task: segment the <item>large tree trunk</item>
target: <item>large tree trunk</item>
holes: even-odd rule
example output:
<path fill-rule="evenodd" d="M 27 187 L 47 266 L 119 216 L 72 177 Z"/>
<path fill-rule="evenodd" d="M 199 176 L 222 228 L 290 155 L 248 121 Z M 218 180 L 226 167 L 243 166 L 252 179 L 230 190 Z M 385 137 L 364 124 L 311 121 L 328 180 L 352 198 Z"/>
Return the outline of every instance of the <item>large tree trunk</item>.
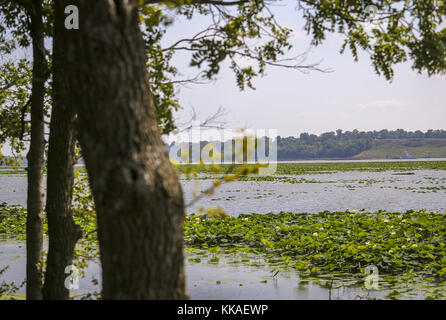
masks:
<path fill-rule="evenodd" d="M 175 170 L 168 159 L 155 117 L 154 108 L 149 88 L 144 45 L 138 23 L 137 0 L 78 0 L 71 3 L 78 6 L 80 14 L 80 29 L 67 32 L 67 62 L 70 66 L 66 75 L 66 80 L 70 88 L 70 100 L 78 107 L 79 127 L 79 137 L 95 201 L 102 268 L 103 299 L 172 299 L 185 298 L 183 243 L 184 206 L 181 187 Z"/>
<path fill-rule="evenodd" d="M 65 268 L 72 264 L 74 249 L 77 241 L 82 235 L 80 227 L 73 220 L 71 207 L 73 183 L 74 149 L 75 144 L 73 132 L 75 115 L 73 106 L 67 98 L 67 83 L 65 77 L 65 44 L 64 34 L 66 30 L 64 26 L 64 7 L 70 3 L 63 0 L 57 0 L 54 5 L 55 15 L 55 20 L 53 44 L 53 103 L 51 119 L 48 156 L 46 212 L 48 221 L 49 245 L 43 293 L 44 299 L 69 299 L 69 288 L 65 288 L 65 278 L 69 275 L 65 274 Z"/>
<path fill-rule="evenodd" d="M 30 6 L 29 13 L 31 20 L 31 33 L 33 49 L 33 69 L 31 107 L 31 139 L 30 148 L 27 156 L 28 164 L 27 215 L 26 241 L 27 251 L 26 282 L 26 295 L 27 299 L 41 299 L 42 277 L 41 269 L 39 265 L 43 255 L 43 205 L 44 197 L 43 176 L 45 143 L 44 138 L 44 102 L 45 82 L 47 78 L 47 69 L 44 44 L 44 33 L 41 1 L 35 1 Z"/>

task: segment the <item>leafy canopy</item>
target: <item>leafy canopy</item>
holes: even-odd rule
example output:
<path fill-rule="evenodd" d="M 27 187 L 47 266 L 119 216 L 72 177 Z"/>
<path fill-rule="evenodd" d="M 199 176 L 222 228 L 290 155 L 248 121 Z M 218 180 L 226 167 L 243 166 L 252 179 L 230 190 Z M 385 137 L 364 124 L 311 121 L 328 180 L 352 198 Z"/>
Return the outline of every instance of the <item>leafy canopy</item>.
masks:
<path fill-rule="evenodd" d="M 426 71 L 429 75 L 444 74 L 446 70 L 446 30 L 444 23 L 446 12 L 446 1 L 433 0 L 298 0 L 299 4 L 306 22 L 305 29 L 313 38 L 313 44 L 318 45 L 326 39 L 327 33 L 338 32 L 345 36 L 341 51 L 343 53 L 348 47 L 357 61 L 358 57 L 358 49 L 362 49 L 370 53 L 371 60 L 377 73 L 384 76 L 390 80 L 394 75 L 393 65 L 411 60 L 413 69 L 419 72 Z"/>

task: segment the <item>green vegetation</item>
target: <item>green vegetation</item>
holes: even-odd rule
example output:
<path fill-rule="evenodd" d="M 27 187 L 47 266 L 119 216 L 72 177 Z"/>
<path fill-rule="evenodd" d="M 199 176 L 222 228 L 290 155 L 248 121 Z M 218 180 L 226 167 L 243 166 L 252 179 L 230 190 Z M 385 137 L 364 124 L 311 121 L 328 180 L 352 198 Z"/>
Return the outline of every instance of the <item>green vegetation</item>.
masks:
<path fill-rule="evenodd" d="M 265 265 L 276 274 L 282 270 L 295 270 L 301 279 L 311 279 L 326 287 L 329 282 L 337 281 L 336 287 L 362 285 L 367 274 L 365 268 L 372 265 L 378 268 L 380 276 L 380 287 L 391 291 L 386 298 L 396 299 L 401 295 L 410 296 L 421 294 L 427 299 L 446 299 L 446 234 L 445 215 L 434 212 L 420 211 L 410 211 L 403 213 L 345 211 L 347 212 L 325 212 L 313 214 L 296 214 L 285 212 L 278 214 L 248 214 L 237 217 L 212 218 L 196 215 L 187 216 L 185 227 L 185 241 L 188 248 L 191 263 L 205 261 L 208 256 L 208 263 L 219 264 L 219 255 L 226 257 L 234 255 L 234 263 L 242 263 L 248 265 Z"/>
<path fill-rule="evenodd" d="M 378 131 L 361 132 L 357 130 L 344 132 L 340 130 L 324 133 L 318 136 L 312 134 L 304 133 L 300 135 L 299 139 L 292 137 L 278 139 L 278 160 L 304 159 L 343 158 L 366 159 L 398 159 L 403 157 L 405 151 L 419 158 L 439 158 L 446 157 L 446 131 L 442 130 L 429 130 L 425 133 L 420 131 L 410 132 L 400 129 L 393 131 L 384 130 Z"/>
<path fill-rule="evenodd" d="M 397 298 L 400 293 L 409 294 L 422 293 L 428 298 L 446 298 L 446 230 L 445 215 L 441 213 L 422 211 L 409 211 L 404 213 L 348 211 L 344 212 L 326 212 L 310 214 L 296 214 L 285 212 L 278 214 L 244 214 L 237 217 L 211 217 L 204 215 L 190 215 L 185 218 L 185 242 L 190 263 L 204 262 L 206 256 L 211 256 L 208 262 L 218 264 L 220 260 L 219 255 L 240 257 L 239 262 L 251 265 L 262 263 L 274 270 L 295 270 L 302 279 L 334 279 L 344 285 L 360 285 L 365 277 L 365 266 L 374 265 L 378 267 L 383 287 L 392 288 L 393 295 L 388 298 Z M 76 222 L 81 225 L 87 238 L 77 246 L 85 248 L 76 250 L 77 264 L 81 268 L 86 266 L 87 260 L 78 259 L 87 252 L 91 257 L 98 253 L 90 247 L 96 244 L 94 212 L 84 207 L 89 201 L 76 205 L 75 216 Z M 25 231 L 26 210 L 19 206 L 9 206 L 3 203 L 0 207 L 0 233 L 22 238 Z"/>
<path fill-rule="evenodd" d="M 3 281 L 1 282 L 0 283 L 0 300 L 22 300 L 24 295 L 22 294 L 17 294 L 17 291 L 24 286 L 25 282 L 24 280 L 21 284 L 15 284 L 14 282 L 10 283 L 5 283 L 7 282 Z M 0 278 L 9 267 L 10 266 L 5 266 L 7 267 L 0 268 Z"/>
<path fill-rule="evenodd" d="M 446 161 L 408 161 L 386 162 L 355 162 L 334 162 L 312 163 L 277 163 L 277 170 L 275 174 L 280 175 L 290 175 L 313 174 L 353 171 L 366 171 L 371 172 L 394 171 L 400 172 L 418 170 L 446 170 Z M 236 172 L 241 169 L 244 165 L 235 165 L 225 164 L 220 166 L 208 165 L 183 165 L 179 166 L 179 170 L 182 172 L 189 170 L 191 172 L 207 174 L 224 174 Z"/>
<path fill-rule="evenodd" d="M 359 273 L 366 265 L 375 264 L 383 273 L 390 274 L 417 272 L 446 280 L 446 232 L 445 215 L 434 212 L 420 211 L 410 211 L 403 213 L 345 211 L 347 212 L 326 212 L 311 214 L 296 214 L 284 212 L 277 214 L 245 214 L 238 217 L 211 218 L 204 216 L 193 215 L 187 216 L 185 227 L 185 241 L 187 245 L 198 248 L 209 247 L 250 248 L 262 253 L 274 254 L 288 261 L 290 265 L 300 271 L 308 274 L 323 273 Z"/>
<path fill-rule="evenodd" d="M 20 174 L 24 175 L 26 174 L 26 170 L 20 169 L 8 169 L 4 170 L 0 170 L 0 175 L 5 175 L 16 174 Z"/>
<path fill-rule="evenodd" d="M 284 144 L 278 148 L 278 160 L 307 159 L 341 158 L 364 159 L 401 159 L 406 151 L 410 154 L 418 158 L 442 158 L 446 157 L 446 139 L 407 139 L 385 140 L 360 139 L 356 140 L 335 140 L 319 141 L 310 143 L 296 140 L 288 144 Z"/>
<path fill-rule="evenodd" d="M 446 161 L 403 161 L 383 162 L 379 161 L 375 162 L 332 162 L 310 163 L 277 163 L 277 170 L 275 174 L 280 175 L 322 174 L 327 173 L 353 171 L 364 171 L 375 172 L 392 171 L 401 172 L 417 170 L 446 170 Z M 226 164 L 217 166 L 213 165 L 181 165 L 177 166 L 179 172 L 191 174 L 232 174 L 237 172 L 241 169 L 247 166 L 242 164 Z M 278 177 L 240 177 L 237 179 L 254 180 L 261 181 L 276 180 Z M 0 174 L 25 174 L 25 170 L 18 169 L 12 170 L 0 170 Z M 80 166 L 75 168 L 76 173 L 86 173 L 85 167 Z M 206 177 L 200 177 L 201 180 Z"/>
<path fill-rule="evenodd" d="M 12 167 L 4 167 L 4 169 L 0 170 L 0 175 L 21 174 L 24 175 L 27 173 L 26 168 L 19 168 L 15 169 Z M 75 172 L 84 173 L 86 173 L 86 168 L 83 166 L 78 166 L 74 168 Z"/>

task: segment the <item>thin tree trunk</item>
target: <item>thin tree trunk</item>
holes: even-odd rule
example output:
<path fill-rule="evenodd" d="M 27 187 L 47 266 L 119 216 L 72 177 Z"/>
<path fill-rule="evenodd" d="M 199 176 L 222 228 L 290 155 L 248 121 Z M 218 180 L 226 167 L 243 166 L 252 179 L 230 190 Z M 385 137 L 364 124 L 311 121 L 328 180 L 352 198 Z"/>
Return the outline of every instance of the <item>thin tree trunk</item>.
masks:
<path fill-rule="evenodd" d="M 44 31 L 42 13 L 42 1 L 35 1 L 30 6 L 29 12 L 31 19 L 31 33 L 33 49 L 33 69 L 31 107 L 31 139 L 30 148 L 27 156 L 28 164 L 27 215 L 26 241 L 27 249 L 26 284 L 26 295 L 27 299 L 42 299 L 42 279 L 41 268 L 39 267 L 43 254 L 43 205 L 44 197 L 43 176 L 45 143 L 44 138 L 44 102 L 45 82 L 47 78 L 47 69 L 44 44 Z"/>
<path fill-rule="evenodd" d="M 154 108 L 149 88 L 143 39 L 139 29 L 138 20 L 137 0 L 78 0 L 71 3 L 79 7 L 80 17 L 80 29 L 67 32 L 67 62 L 69 66 L 66 77 L 70 90 L 70 101 L 78 106 L 79 128 L 79 137 L 95 201 L 102 268 L 103 299 L 170 299 L 185 298 L 183 243 L 184 202 L 181 187 L 175 170 L 168 159 L 155 117 Z"/>
<path fill-rule="evenodd" d="M 49 243 L 43 295 L 44 299 L 69 299 L 69 288 L 65 288 L 65 280 L 68 275 L 65 272 L 66 267 L 72 264 L 74 250 L 76 243 L 82 235 L 80 227 L 73 220 L 71 207 L 73 183 L 74 150 L 75 144 L 73 130 L 75 117 L 74 108 L 67 97 L 67 85 L 64 68 L 65 55 L 64 26 L 64 9 L 67 1 L 59 0 L 54 2 L 55 20 L 53 46 L 53 103 L 50 127 L 50 132 L 48 156 L 46 213 L 48 221 Z"/>

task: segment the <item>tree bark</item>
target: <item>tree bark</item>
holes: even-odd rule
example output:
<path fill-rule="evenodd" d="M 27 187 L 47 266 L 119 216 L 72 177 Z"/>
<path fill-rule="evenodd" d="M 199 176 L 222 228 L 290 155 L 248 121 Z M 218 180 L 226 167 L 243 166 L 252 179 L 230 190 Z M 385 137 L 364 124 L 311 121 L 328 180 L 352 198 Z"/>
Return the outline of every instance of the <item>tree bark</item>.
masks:
<path fill-rule="evenodd" d="M 185 298 L 183 243 L 184 204 L 181 187 L 175 170 L 169 160 L 158 128 L 149 86 L 144 45 L 138 22 L 138 0 L 78 0 L 71 3 L 78 6 L 80 15 L 80 29 L 67 31 L 67 63 L 71 66 L 67 69 L 66 80 L 70 89 L 70 101 L 77 106 L 79 121 L 79 137 L 95 201 L 102 268 L 103 299 L 178 299 Z"/>
<path fill-rule="evenodd" d="M 71 206 L 74 175 L 73 175 L 75 151 L 74 126 L 75 116 L 74 107 L 67 98 L 67 83 L 65 77 L 65 46 L 64 9 L 69 3 L 63 0 L 59 0 L 54 3 L 55 20 L 53 44 L 53 101 L 50 128 L 47 175 L 47 193 L 46 210 L 48 222 L 49 244 L 43 292 L 44 299 L 69 299 L 69 288 L 65 288 L 65 280 L 68 275 L 65 272 L 65 268 L 72 264 L 74 250 L 76 243 L 82 235 L 80 227 L 73 221 Z"/>
<path fill-rule="evenodd" d="M 33 49 L 33 71 L 31 101 L 31 141 L 29 151 L 27 156 L 28 164 L 27 213 L 26 236 L 27 255 L 26 276 L 26 295 L 27 299 L 41 299 L 42 295 L 41 291 L 42 287 L 42 274 L 39 265 L 43 255 L 43 205 L 44 197 L 43 176 L 45 143 L 44 136 L 44 102 L 45 84 L 47 77 L 47 68 L 44 44 L 44 31 L 42 13 L 42 1 L 35 1 L 30 6 L 29 14 L 31 19 L 31 33 Z"/>

